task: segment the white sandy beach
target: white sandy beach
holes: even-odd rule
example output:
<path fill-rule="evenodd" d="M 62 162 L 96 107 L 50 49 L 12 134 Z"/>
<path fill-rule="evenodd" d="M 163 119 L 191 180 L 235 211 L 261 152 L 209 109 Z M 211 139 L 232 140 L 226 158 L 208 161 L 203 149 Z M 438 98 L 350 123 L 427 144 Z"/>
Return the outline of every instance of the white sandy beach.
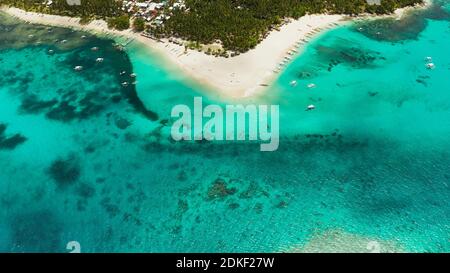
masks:
<path fill-rule="evenodd" d="M 286 58 L 293 49 L 301 51 L 304 44 L 322 31 L 330 29 L 349 21 L 346 17 L 339 15 L 308 15 L 284 25 L 277 31 L 272 31 L 256 48 L 238 56 L 230 58 L 216 57 L 193 50 L 185 51 L 184 47 L 167 41 L 159 42 L 142 36 L 130 30 L 124 31 L 109 30 L 105 21 L 97 20 L 85 25 L 79 23 L 80 19 L 67 17 L 27 12 L 20 9 L 3 7 L 2 11 L 27 22 L 55 26 L 69 27 L 97 33 L 104 33 L 123 36 L 136 40 L 157 51 L 161 56 L 179 67 L 190 77 L 216 91 L 222 96 L 235 98 L 252 96 L 264 89 L 274 81 L 278 75 L 276 71 L 280 68 L 280 62 L 288 62 Z M 401 16 L 407 8 L 396 12 L 396 16 Z"/>

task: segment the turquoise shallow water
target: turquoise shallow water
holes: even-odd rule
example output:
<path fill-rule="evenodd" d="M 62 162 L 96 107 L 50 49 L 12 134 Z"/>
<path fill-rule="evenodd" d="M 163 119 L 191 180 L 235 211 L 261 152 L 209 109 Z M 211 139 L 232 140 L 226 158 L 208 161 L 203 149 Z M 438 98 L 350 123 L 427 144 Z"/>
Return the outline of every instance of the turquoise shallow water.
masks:
<path fill-rule="evenodd" d="M 417 252 L 427 251 L 450 252 L 450 153 L 450 95 L 448 42 L 450 38 L 450 24 L 442 10 L 415 15 L 415 20 L 396 27 L 394 35 L 388 22 L 375 22 L 333 30 L 316 39 L 286 70 L 265 95 L 245 102 L 280 104 L 280 150 L 272 153 L 261 153 L 256 143 L 174 143 L 169 140 L 170 109 L 177 103 L 191 104 L 194 96 L 203 95 L 205 102 L 227 103 L 187 81 L 179 72 L 165 66 L 159 57 L 134 43 L 124 52 L 115 48 L 112 41 L 69 30 L 26 25 L 1 17 L 0 62 L 0 167 L 0 251 L 26 251 L 65 252 L 66 242 L 79 241 L 83 252 L 262 252 L 279 251 L 307 243 L 311 236 L 331 230 L 339 230 L 360 236 L 398 244 L 403 250 Z M 431 55 L 437 67 L 433 70 L 426 69 L 424 59 Z M 316 111 L 304 111 L 308 104 L 316 105 Z M 131 72 L 137 73 L 136 85 L 132 84 Z M 83 65 L 83 72 L 73 71 L 75 65 Z M 96 57 L 105 57 L 104 63 L 95 63 Z M 290 86 L 291 80 L 297 80 L 297 87 Z M 305 87 L 311 83 L 317 86 L 312 89 Z M 125 81 L 131 83 L 125 87 L 120 84 Z"/>

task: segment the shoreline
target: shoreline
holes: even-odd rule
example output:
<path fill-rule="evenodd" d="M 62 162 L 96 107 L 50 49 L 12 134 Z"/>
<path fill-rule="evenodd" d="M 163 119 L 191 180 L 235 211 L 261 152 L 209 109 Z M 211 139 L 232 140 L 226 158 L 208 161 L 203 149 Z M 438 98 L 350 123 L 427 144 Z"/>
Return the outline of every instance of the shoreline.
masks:
<path fill-rule="evenodd" d="M 326 31 L 368 16 L 363 16 L 352 18 L 342 15 L 307 15 L 297 20 L 293 20 L 281 26 L 279 31 L 273 31 L 255 48 L 237 56 L 228 58 L 211 56 L 199 51 L 189 49 L 185 50 L 184 46 L 174 44 L 165 39 L 160 42 L 153 40 L 131 30 L 120 31 L 107 28 L 107 22 L 100 20 L 95 20 L 85 25 L 80 24 L 80 18 L 34 13 L 11 7 L 0 7 L 0 10 L 14 17 L 29 23 L 63 27 L 90 32 L 99 35 L 112 35 L 116 38 L 125 38 L 138 42 L 152 51 L 159 54 L 164 61 L 174 65 L 190 78 L 221 96 L 235 99 L 254 96 L 267 89 L 278 77 L 285 67 L 303 51 L 308 42 Z M 407 12 L 418 7 L 407 7 L 396 11 L 394 15 L 387 15 L 391 17 L 400 18 Z M 425 0 L 424 6 L 431 4 L 432 0 Z"/>

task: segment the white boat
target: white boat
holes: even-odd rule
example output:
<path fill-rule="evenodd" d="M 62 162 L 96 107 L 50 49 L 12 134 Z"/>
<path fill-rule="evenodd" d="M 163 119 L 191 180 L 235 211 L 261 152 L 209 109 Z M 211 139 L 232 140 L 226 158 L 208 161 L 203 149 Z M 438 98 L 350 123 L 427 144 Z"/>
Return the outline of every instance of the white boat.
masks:
<path fill-rule="evenodd" d="M 432 57 L 427 57 L 426 56 L 425 61 L 430 62 L 432 62 Z"/>
<path fill-rule="evenodd" d="M 129 77 L 135 78 L 137 75 L 135 73 L 133 73 L 129 75 L 131 76 Z"/>
<path fill-rule="evenodd" d="M 91 50 L 94 51 L 98 51 L 99 48 L 97 47 L 92 47 Z"/>
<path fill-rule="evenodd" d="M 86 35 L 82 35 L 81 38 L 84 39 L 86 38 Z"/>
<path fill-rule="evenodd" d="M 435 64 L 433 63 L 430 63 L 426 64 L 426 67 L 429 69 L 434 69 L 435 68 Z"/>
<path fill-rule="evenodd" d="M 120 74 L 121 76 L 126 74 L 126 71 L 121 71 Z"/>
<path fill-rule="evenodd" d="M 97 58 L 96 61 L 98 63 L 102 63 L 104 60 L 104 58 Z"/>
<path fill-rule="evenodd" d="M 76 71 L 80 71 L 84 68 L 81 66 L 75 66 L 74 69 Z"/>
<path fill-rule="evenodd" d="M 126 82 L 122 82 L 122 85 L 123 87 L 127 87 L 128 86 L 128 82 L 124 81 Z"/>
<path fill-rule="evenodd" d="M 51 49 L 49 50 L 48 51 L 49 54 L 53 54 L 54 52 L 55 51 Z"/>
<path fill-rule="evenodd" d="M 316 108 L 315 105 L 308 105 L 306 110 L 309 111 L 314 110 Z"/>
<path fill-rule="evenodd" d="M 62 40 L 61 43 L 66 43 L 68 41 L 66 40 Z"/>
<path fill-rule="evenodd" d="M 308 84 L 307 87 L 311 89 L 311 88 L 315 88 L 317 86 L 315 84 L 311 83 L 312 84 Z"/>
<path fill-rule="evenodd" d="M 294 80 L 290 82 L 290 85 L 293 87 L 297 86 L 297 81 Z"/>

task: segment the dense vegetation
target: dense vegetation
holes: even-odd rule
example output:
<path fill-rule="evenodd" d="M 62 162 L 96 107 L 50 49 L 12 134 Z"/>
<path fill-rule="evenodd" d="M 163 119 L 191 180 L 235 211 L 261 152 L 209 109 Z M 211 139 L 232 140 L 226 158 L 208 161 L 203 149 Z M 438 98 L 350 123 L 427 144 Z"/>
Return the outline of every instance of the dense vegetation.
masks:
<path fill-rule="evenodd" d="M 129 28 L 130 26 L 130 20 L 129 16 L 125 14 L 126 15 L 115 16 L 117 17 L 112 17 L 107 19 L 108 27 L 110 28 L 114 28 L 120 30 L 125 30 Z"/>
<path fill-rule="evenodd" d="M 51 7 L 44 4 L 45 0 L 0 0 L 0 4 L 5 4 L 31 11 L 46 13 L 69 16 L 87 18 L 100 18 L 105 19 L 109 17 L 114 17 L 124 14 L 121 10 L 122 2 L 115 0 L 81 0 L 81 5 L 69 5 L 66 0 L 53 0 Z"/>
<path fill-rule="evenodd" d="M 140 18 L 135 18 L 133 22 L 133 30 L 138 32 L 146 30 L 145 29 L 145 24 L 146 24 L 144 19 Z"/>
<path fill-rule="evenodd" d="M 103 19 L 107 21 L 109 27 L 121 30 L 129 28 L 130 23 L 126 20 L 130 18 L 121 10 L 122 2 L 117 0 L 81 0 L 81 5 L 69 5 L 66 0 L 53 0 L 53 3 L 49 6 L 46 5 L 44 0 L 0 0 L 0 3 L 5 4 L 24 9 L 24 10 L 37 12 L 76 17 L 81 17 L 80 23 L 85 24 L 89 23 L 92 19 Z"/>
<path fill-rule="evenodd" d="M 279 0 L 275 1 L 271 0 L 185 0 L 189 11 L 178 11 L 165 23 L 164 27 L 157 29 L 156 32 L 168 36 L 176 36 L 206 44 L 219 40 L 223 43 L 224 49 L 243 52 L 256 46 L 264 36 L 273 26 L 281 23 L 283 17 L 298 18 L 306 14 L 322 13 L 354 15 L 364 13 L 375 13 L 379 14 L 392 13 L 395 9 L 422 2 L 422 0 L 382 0 L 380 5 L 369 5 L 366 0 Z"/>
<path fill-rule="evenodd" d="M 239 52 L 244 52 L 256 46 L 273 27 L 282 23 L 283 18 L 298 18 L 306 14 L 322 13 L 354 15 L 364 13 L 370 13 L 379 14 L 392 13 L 395 9 L 422 2 L 422 0 L 381 0 L 381 5 L 369 5 L 366 0 L 186 0 L 187 10 L 174 10 L 174 14 L 161 26 L 153 28 L 152 31 L 156 36 L 177 37 L 203 44 L 208 44 L 220 40 L 224 49 Z M 121 29 L 128 28 L 129 24 L 120 8 L 122 4 L 120 0 L 81 0 L 82 6 L 69 6 L 65 0 L 54 0 L 50 8 L 44 5 L 42 0 L 0 0 L 0 3 L 7 4 L 28 10 L 55 14 L 82 17 L 84 23 L 93 18 L 106 18 L 110 26 Z M 135 21 L 134 30 L 144 29 L 141 21 Z"/>

